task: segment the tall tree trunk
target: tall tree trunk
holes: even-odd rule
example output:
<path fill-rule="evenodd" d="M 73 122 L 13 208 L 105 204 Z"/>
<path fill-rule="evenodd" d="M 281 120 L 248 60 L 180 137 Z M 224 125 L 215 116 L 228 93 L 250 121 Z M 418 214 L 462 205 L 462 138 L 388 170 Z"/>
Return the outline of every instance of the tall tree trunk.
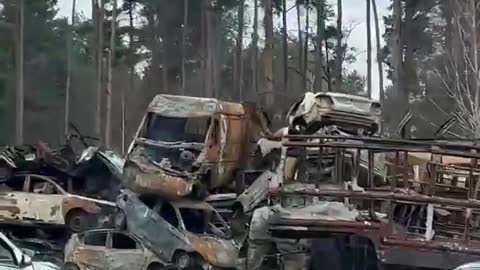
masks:
<path fill-rule="evenodd" d="M 243 73 L 243 63 L 242 59 L 243 41 L 244 16 L 244 10 L 245 0 L 241 0 L 238 7 L 238 27 L 236 43 L 235 67 L 234 78 L 234 90 L 238 95 L 240 101 L 243 101 L 243 91 L 242 87 Z"/>
<path fill-rule="evenodd" d="M 402 7 L 401 0 L 394 0 L 393 5 L 393 31 L 391 44 L 392 48 L 392 63 L 393 69 L 392 76 L 393 86 L 396 93 L 397 98 L 400 98 L 401 100 L 402 107 L 408 109 L 408 95 L 407 98 L 407 104 L 404 104 L 405 100 L 406 92 L 403 82 L 403 47 L 401 34 L 402 20 Z M 403 117 L 404 113 L 400 111 L 398 121 Z"/>
<path fill-rule="evenodd" d="M 182 70 L 181 89 L 181 93 L 183 96 L 186 92 L 186 79 L 187 81 L 186 74 L 186 40 L 188 28 L 188 8 L 189 0 L 184 0 L 184 12 L 183 17 L 182 38 L 182 53 L 181 66 Z"/>
<path fill-rule="evenodd" d="M 326 69 L 327 85 L 328 91 L 332 91 L 332 80 L 331 71 L 329 65 L 328 66 L 329 60 L 329 51 L 328 42 L 325 42 L 325 53 L 326 65 Z"/>
<path fill-rule="evenodd" d="M 75 16 L 76 0 L 73 0 L 72 6 L 71 19 L 71 27 L 69 33 L 67 48 L 67 77 L 65 95 L 65 103 L 64 107 L 65 111 L 64 120 L 64 135 L 67 136 L 69 129 L 68 130 L 70 115 L 70 94 L 72 75 L 72 56 L 73 48 L 72 50 L 74 36 L 73 38 L 75 23 Z"/>
<path fill-rule="evenodd" d="M 214 84 L 214 62 L 215 44 L 215 40 L 213 36 L 214 13 L 212 5 L 214 0 L 207 0 L 206 13 L 206 49 L 207 53 L 205 78 L 206 76 L 206 93 L 207 97 L 212 97 L 215 95 Z"/>
<path fill-rule="evenodd" d="M 377 55 L 376 53 L 377 59 L 378 68 L 379 84 L 379 89 L 380 101 L 382 105 L 385 101 L 385 97 L 383 81 L 383 57 L 380 38 L 380 31 L 378 13 L 376 4 L 376 0 L 371 0 L 373 9 L 375 25 L 376 37 L 376 41 Z"/>
<path fill-rule="evenodd" d="M 303 51 L 303 66 L 302 70 L 303 80 L 303 91 L 307 92 L 307 83 L 308 63 L 308 52 L 309 32 L 309 0 L 306 0 L 305 4 L 306 16 L 305 29 L 305 33 Z"/>
<path fill-rule="evenodd" d="M 337 0 L 337 22 L 336 47 L 335 51 L 336 55 L 335 62 L 335 85 L 336 91 L 341 91 L 342 89 L 342 79 L 343 59 L 343 54 L 344 56 L 342 40 L 343 36 L 342 22 L 343 18 L 343 13 L 342 0 Z"/>
<path fill-rule="evenodd" d="M 254 92 L 257 96 L 261 96 L 260 95 L 258 91 L 258 41 L 259 37 L 258 32 L 258 0 L 254 0 L 254 17 L 253 28 L 252 39 L 253 53 L 252 68 L 253 78 L 253 84 Z"/>
<path fill-rule="evenodd" d="M 110 149 L 111 145 L 111 129 L 112 107 L 112 90 L 113 68 L 115 56 L 115 43 L 116 29 L 117 7 L 117 0 L 113 0 L 112 6 L 113 6 L 112 12 L 111 31 L 110 40 L 110 44 L 108 70 L 107 93 L 106 117 L 105 134 L 105 146 Z"/>
<path fill-rule="evenodd" d="M 404 61 L 402 69 L 402 75 L 401 80 L 407 82 L 403 89 L 403 98 L 402 98 L 405 108 L 408 108 L 409 104 L 409 97 L 412 90 L 418 89 L 418 79 L 417 75 L 416 62 L 414 56 L 415 49 L 414 40 L 412 40 L 411 34 L 414 30 L 414 15 L 415 11 L 409 3 L 415 3 L 410 0 L 406 2 L 405 9 L 405 18 L 404 27 L 405 31 L 401 31 L 401 40 L 405 49 Z"/>
<path fill-rule="evenodd" d="M 103 42 L 104 38 L 103 34 L 104 12 L 104 0 L 100 0 L 100 4 L 98 8 L 97 17 L 97 51 L 96 58 L 97 63 L 96 86 L 96 102 L 95 133 L 100 140 L 101 136 L 101 113 L 102 101 L 103 75 Z"/>
<path fill-rule="evenodd" d="M 264 20 L 265 38 L 264 61 L 264 81 L 265 85 L 264 89 L 265 95 L 265 109 L 272 109 L 275 101 L 275 95 L 273 87 L 273 48 L 274 44 L 273 37 L 273 5 L 272 0 L 264 0 L 264 13 L 265 11 Z"/>
<path fill-rule="evenodd" d="M 371 52 L 372 48 L 371 39 L 371 0 L 367 0 L 367 9 L 366 13 L 367 25 L 367 96 L 372 99 L 372 65 Z"/>
<path fill-rule="evenodd" d="M 283 23 L 282 32 L 282 36 L 283 58 L 283 89 L 284 93 L 288 93 L 288 42 L 287 21 L 287 9 L 286 11 L 287 6 L 286 4 L 287 0 L 282 0 L 282 25 Z"/>
<path fill-rule="evenodd" d="M 128 93 L 133 93 L 134 89 L 134 51 L 133 30 L 134 26 L 133 21 L 133 14 L 134 2 L 130 1 L 128 9 L 129 21 L 130 30 L 129 33 L 129 53 L 128 60 L 129 76 L 129 80 Z M 124 87 L 122 87 L 121 114 L 121 132 L 122 154 L 124 154 L 126 147 L 127 125 L 126 115 L 127 113 L 127 94 Z"/>
<path fill-rule="evenodd" d="M 200 64 L 201 66 L 200 71 L 202 74 L 201 79 L 202 77 L 202 95 L 207 96 L 207 84 L 208 80 L 206 75 L 207 73 L 207 6 L 208 0 L 202 0 L 201 5 L 201 26 L 200 24 L 201 29 L 200 52 Z"/>
<path fill-rule="evenodd" d="M 170 40 L 169 39 L 167 28 L 167 18 L 166 14 L 167 10 L 168 10 L 166 5 L 165 5 L 161 7 L 161 15 L 163 12 L 163 21 L 159 21 L 162 19 L 160 18 L 156 18 L 157 26 L 156 24 L 156 29 L 160 28 L 160 34 L 162 38 L 161 49 L 162 47 L 162 76 L 163 92 L 166 93 L 169 91 L 169 80 L 168 73 L 169 69 L 168 56 L 168 44 Z"/>
<path fill-rule="evenodd" d="M 16 40 L 16 68 L 17 85 L 16 98 L 16 144 L 22 144 L 24 139 L 23 137 L 24 113 L 24 0 L 18 0 L 17 5 Z"/>
<path fill-rule="evenodd" d="M 323 64 L 324 60 L 322 50 L 323 52 L 323 45 L 325 25 L 324 14 L 325 4 L 325 0 L 317 0 L 317 32 L 316 59 L 315 63 L 316 63 L 315 69 L 316 69 L 315 81 L 315 85 L 314 87 L 316 92 L 323 92 L 323 85 L 324 69 Z"/>
<path fill-rule="evenodd" d="M 303 64 L 303 36 L 301 24 L 300 5 L 297 1 L 296 6 L 297 17 L 298 37 L 298 69 L 302 74 Z M 303 80 L 303 75 L 302 78 Z"/>

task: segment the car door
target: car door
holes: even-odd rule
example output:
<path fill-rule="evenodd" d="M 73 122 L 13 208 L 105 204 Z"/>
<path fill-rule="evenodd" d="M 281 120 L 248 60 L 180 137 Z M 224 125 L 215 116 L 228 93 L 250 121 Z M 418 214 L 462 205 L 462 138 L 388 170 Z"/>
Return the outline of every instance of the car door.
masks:
<path fill-rule="evenodd" d="M 28 211 L 30 204 L 30 199 L 25 197 L 23 190 L 26 183 L 26 177 L 23 175 L 18 175 L 10 178 L 4 183 L 0 186 L 3 192 L 1 192 L 0 197 L 0 220 L 8 222 L 17 220 L 22 221 L 24 212 Z"/>
<path fill-rule="evenodd" d="M 76 263 L 81 265 L 89 269 L 96 270 L 105 269 L 109 269 L 109 261 L 107 257 L 107 241 L 108 231 L 89 231 L 84 234 L 81 238 L 81 243 L 74 252 L 73 256 Z"/>
<path fill-rule="evenodd" d="M 161 251 L 166 260 L 169 261 L 172 259 L 173 255 L 176 250 L 183 250 L 188 252 L 192 250 L 188 240 L 181 230 L 181 222 L 179 218 L 178 213 L 174 207 L 168 201 L 160 201 L 154 206 L 153 210 L 155 213 L 154 218 L 155 226 L 157 229 L 156 233 L 151 235 L 156 237 L 152 237 L 155 246 L 161 247 Z"/>
<path fill-rule="evenodd" d="M 64 220 L 61 205 L 62 207 L 62 202 L 65 197 L 65 192 L 57 185 L 52 181 L 46 178 L 39 176 L 28 175 L 26 181 L 27 184 L 24 191 L 25 199 L 29 201 L 29 207 L 23 214 L 24 219 L 31 219 L 41 223 L 64 224 Z"/>
<path fill-rule="evenodd" d="M 145 269 L 145 265 L 146 261 L 144 250 L 141 244 L 137 240 L 126 234 L 121 232 L 110 232 L 109 234 L 106 253 L 108 259 L 109 265 L 108 269 L 115 270 Z"/>

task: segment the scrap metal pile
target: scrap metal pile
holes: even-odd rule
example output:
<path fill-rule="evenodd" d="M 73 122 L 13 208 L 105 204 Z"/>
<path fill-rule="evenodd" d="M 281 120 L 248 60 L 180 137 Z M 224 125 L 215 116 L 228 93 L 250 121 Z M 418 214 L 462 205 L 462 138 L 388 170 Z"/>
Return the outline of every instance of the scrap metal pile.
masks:
<path fill-rule="evenodd" d="M 291 107 L 287 115 L 288 126 L 275 132 L 270 132 L 268 118 L 250 105 L 225 102 L 213 99 L 165 95 L 157 95 L 149 106 L 125 157 L 88 145 L 85 138 L 76 132 L 82 147 L 77 151 L 70 138 L 61 150 L 51 150 L 42 145 L 4 148 L 0 155 L 2 174 L 0 197 L 0 263 L 12 264 L 21 269 L 90 269 L 346 269 L 358 264 L 367 269 L 385 269 L 398 265 L 436 269 L 452 269 L 462 264 L 480 259 L 480 202 L 477 198 L 480 187 L 479 146 L 468 143 L 428 140 L 393 140 L 379 137 L 381 126 L 381 108 L 379 103 L 365 98 L 337 93 L 308 93 Z"/>

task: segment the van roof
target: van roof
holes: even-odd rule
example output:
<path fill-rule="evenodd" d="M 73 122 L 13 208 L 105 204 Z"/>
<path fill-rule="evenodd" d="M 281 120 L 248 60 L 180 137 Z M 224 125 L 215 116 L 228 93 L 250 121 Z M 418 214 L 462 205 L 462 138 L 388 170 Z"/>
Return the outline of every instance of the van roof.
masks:
<path fill-rule="evenodd" d="M 210 116 L 217 113 L 236 115 L 244 115 L 245 112 L 242 104 L 221 101 L 217 99 L 186 96 L 172 95 L 161 94 L 154 97 L 148 107 L 148 111 L 157 114 L 168 117 L 177 117 L 181 118 L 188 117 L 195 117 Z"/>

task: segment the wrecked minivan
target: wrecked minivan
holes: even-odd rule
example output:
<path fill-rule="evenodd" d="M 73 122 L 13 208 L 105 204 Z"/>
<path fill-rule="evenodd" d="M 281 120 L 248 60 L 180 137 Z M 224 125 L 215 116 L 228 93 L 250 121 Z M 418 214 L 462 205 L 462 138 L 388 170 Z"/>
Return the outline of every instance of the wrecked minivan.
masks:
<path fill-rule="evenodd" d="M 233 269 L 237 267 L 238 253 L 239 248 L 232 238 L 232 234 L 229 227 L 217 211 L 206 202 L 185 200 L 171 202 L 152 197 L 139 196 L 128 190 L 124 190 L 117 200 L 119 211 L 115 219 L 117 228 L 124 229 L 140 238 L 152 251 L 159 255 L 161 259 L 176 265 L 178 269 L 206 269 L 210 266 Z"/>
<path fill-rule="evenodd" d="M 150 104 L 146 113 L 129 148 L 123 172 L 123 186 L 142 194 L 154 194 L 170 199 L 191 196 L 204 199 L 208 191 L 227 187 L 234 188 L 234 180 L 238 171 L 246 162 L 248 153 L 256 148 L 255 141 L 267 124 L 264 115 L 257 114 L 254 107 L 237 103 L 224 102 L 216 99 L 168 95 L 157 95 Z"/>

